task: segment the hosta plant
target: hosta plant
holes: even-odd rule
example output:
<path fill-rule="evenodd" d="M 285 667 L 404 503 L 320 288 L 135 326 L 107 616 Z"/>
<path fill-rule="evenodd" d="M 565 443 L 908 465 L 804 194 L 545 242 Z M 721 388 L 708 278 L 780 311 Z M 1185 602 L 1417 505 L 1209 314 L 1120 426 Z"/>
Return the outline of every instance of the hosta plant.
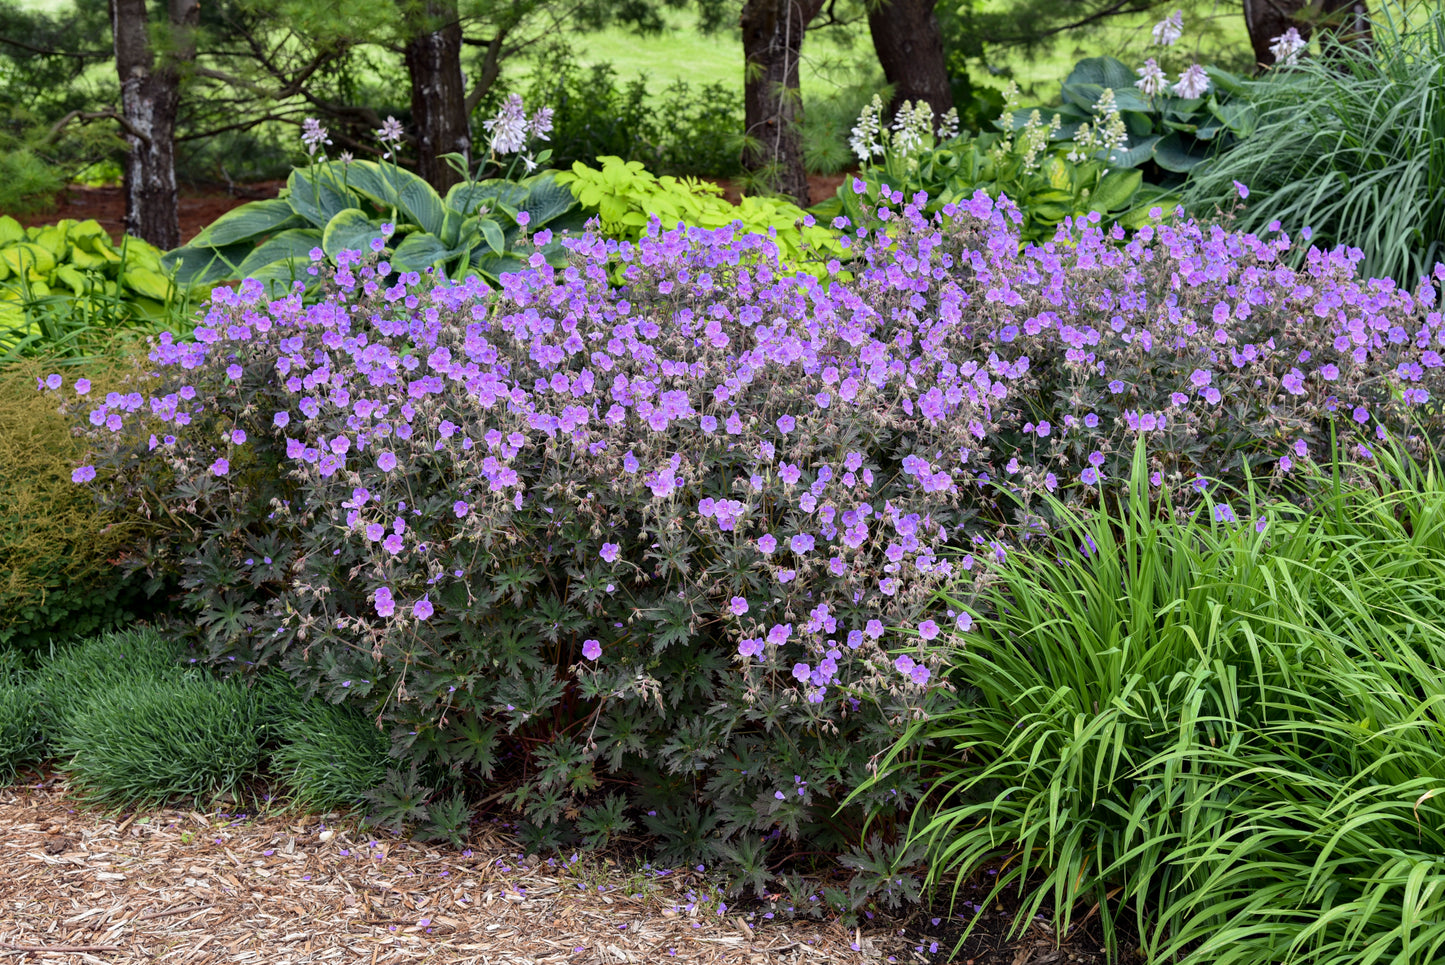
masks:
<path fill-rule="evenodd" d="M 65 219 L 53 225 L 24 228 L 11 217 L 0 215 L 0 364 L 28 355 L 70 354 L 93 345 L 98 337 L 109 337 L 124 329 L 144 331 L 174 319 L 172 309 L 204 296 L 204 291 L 187 292 L 183 284 L 177 284 L 162 266 L 160 251 L 140 239 L 127 237 L 117 246 L 98 221 Z"/>
<path fill-rule="evenodd" d="M 954 705 L 943 634 L 970 628 L 970 613 L 938 600 L 940 586 L 978 577 L 1051 510 L 1043 494 L 1090 506 L 1143 445 L 1151 474 L 1188 494 L 1240 476 L 1245 459 L 1266 488 L 1283 488 L 1333 433 L 1354 447 L 1394 430 L 1418 450 L 1441 439 L 1438 291 L 1427 283 L 1410 293 L 1355 279 L 1346 253 L 1315 253 L 1302 273 L 1279 264 L 1290 243 L 1188 224 L 1103 229 L 1085 222 L 1057 243 L 1023 246 L 1007 210 L 982 197 L 926 216 L 911 203 L 846 238 L 856 274 L 847 280 L 784 271 L 772 240 L 727 229 L 652 232 L 636 241 L 569 240 L 569 265 L 554 269 L 538 251 L 490 295 L 478 279 L 447 286 L 412 273 L 383 288 L 376 260 L 348 253 L 309 306 L 299 294 L 269 302 L 257 281 L 218 293 L 192 344 L 163 338 L 153 352 L 154 382 L 71 409 L 94 454 L 73 471 L 107 505 L 124 505 L 155 521 L 134 562 L 186 586 L 187 623 L 223 669 L 279 664 L 311 692 L 356 705 L 388 726 L 394 749 L 475 781 L 518 779 L 510 799 L 542 840 L 564 840 L 574 817 L 609 789 L 626 794 L 639 825 L 670 848 L 759 860 L 756 847 L 847 850 L 871 812 L 881 839 L 858 873 L 894 866 L 892 819 L 922 791 L 917 777 L 880 783 L 842 812 L 837 808 L 911 719 Z M 617 825 L 599 812 L 594 833 Z"/>
<path fill-rule="evenodd" d="M 848 224 L 873 223 L 872 212 L 885 217 L 899 205 L 926 195 L 925 212 L 932 214 L 982 194 L 996 200 L 1005 198 L 1015 206 L 1021 242 L 1041 242 L 1051 239 L 1062 222 L 1096 213 L 1133 228 L 1146 222 L 1149 208 L 1172 203 L 1172 198 L 1159 189 L 1143 186 L 1140 171 L 1121 170 L 1113 160 L 1122 142 L 1116 114 L 1106 102 L 1095 120 L 1098 130 L 1077 132 L 1076 142 L 1060 146 L 1049 142 L 1057 127 L 1044 124 L 1036 112 L 1016 135 L 992 133 L 959 136 L 947 119 L 936 128 L 928 104 L 904 105 L 890 130 L 881 123 L 881 98 L 865 109 L 854 132 L 854 149 L 865 161 L 858 175 L 842 183 L 835 196 L 809 209 L 822 220 L 844 218 Z"/>
<path fill-rule="evenodd" d="M 331 265 L 346 250 L 382 250 L 396 272 L 420 272 L 435 269 L 454 279 L 476 276 L 495 282 L 502 273 L 526 266 L 516 250 L 528 233 L 550 228 L 553 233 L 582 227 L 572 195 L 547 171 L 520 177 L 466 178 L 440 196 L 424 179 L 389 160 L 329 159 L 316 149 L 326 141 L 326 131 L 313 123 L 305 136 L 313 158 L 308 166 L 293 170 L 279 198 L 248 203 L 223 215 L 187 244 L 166 254 L 164 260 L 182 282 L 257 278 L 277 292 L 289 291 L 295 281 L 310 282 L 318 255 Z M 525 139 L 505 135 L 499 125 L 493 142 L 513 154 L 525 147 Z M 515 99 L 495 119 L 516 128 L 521 99 Z M 378 132 L 390 149 L 400 137 L 400 127 L 393 122 Z M 559 241 L 540 249 L 543 256 L 560 265 L 563 252 Z M 539 130 L 546 115 L 541 112 L 534 119 L 521 115 L 522 130 Z M 546 153 L 523 157 L 527 171 L 546 161 Z M 465 159 L 453 154 L 451 161 L 465 173 Z"/>

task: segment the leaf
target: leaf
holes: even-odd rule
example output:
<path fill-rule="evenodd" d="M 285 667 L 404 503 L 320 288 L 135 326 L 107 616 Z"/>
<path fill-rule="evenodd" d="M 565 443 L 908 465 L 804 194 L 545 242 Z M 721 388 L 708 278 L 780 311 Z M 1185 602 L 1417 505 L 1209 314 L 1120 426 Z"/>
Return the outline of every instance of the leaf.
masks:
<path fill-rule="evenodd" d="M 457 252 L 448 248 L 434 235 L 423 232 L 417 232 L 407 236 L 395 249 L 390 261 L 395 268 L 402 271 L 413 271 L 420 272 L 444 263 Z"/>
<path fill-rule="evenodd" d="M 570 190 L 556 181 L 550 171 L 534 178 L 528 185 L 529 189 L 520 207 L 530 215 L 529 230 L 537 231 L 575 208 L 577 203 Z"/>
<path fill-rule="evenodd" d="M 236 272 L 237 277 L 255 277 L 257 272 L 282 259 L 300 258 L 306 265 L 310 264 L 310 250 L 321 246 L 323 236 L 321 231 L 313 228 L 297 228 L 281 232 L 256 247 L 239 265 Z M 304 277 L 304 268 L 300 275 Z"/>
<path fill-rule="evenodd" d="M 1113 88 L 1117 96 L 1125 91 L 1134 90 L 1133 85 L 1138 78 L 1134 71 L 1121 61 L 1112 57 L 1101 56 L 1083 59 L 1079 61 L 1063 83 L 1065 87 L 1074 84 L 1095 84 L 1102 88 Z"/>
<path fill-rule="evenodd" d="M 176 271 L 175 277 L 177 285 L 207 284 L 229 278 L 238 277 L 236 273 L 240 264 L 255 247 L 247 240 L 218 248 L 187 246 L 175 249 L 162 256 L 162 269 L 167 272 Z"/>
<path fill-rule="evenodd" d="M 448 208 L 463 213 L 476 214 L 481 206 L 485 205 L 489 211 L 495 211 L 499 204 L 505 207 L 510 215 L 525 201 L 528 192 L 523 185 L 503 179 L 491 179 L 483 182 L 464 182 L 453 186 L 448 192 L 445 203 Z"/>
<path fill-rule="evenodd" d="M 1194 138 L 1186 138 L 1176 131 L 1159 140 L 1155 146 L 1154 159 L 1159 166 L 1165 170 L 1177 173 L 1186 173 L 1207 158 L 1207 149 Z"/>
<path fill-rule="evenodd" d="M 523 260 L 512 254 L 496 255 L 490 255 L 483 252 L 473 253 L 472 266 L 485 277 L 494 281 L 499 281 L 502 274 L 524 270 L 528 267 Z"/>
<path fill-rule="evenodd" d="M 302 226 L 303 222 L 286 199 L 273 199 L 253 202 L 240 206 L 224 214 L 203 229 L 187 246 L 191 248 L 220 248 L 241 242 L 256 240 L 262 236 L 285 228 Z"/>
<path fill-rule="evenodd" d="M 1111 157 L 1109 163 L 1118 168 L 1133 168 L 1150 159 L 1159 137 L 1152 136 L 1139 141 L 1130 143 L 1127 149 L 1115 152 Z"/>
<path fill-rule="evenodd" d="M 339 186 L 323 166 L 314 166 L 307 169 L 294 169 L 288 179 L 287 186 L 288 190 L 287 201 L 295 212 L 317 229 L 323 229 L 335 215 L 348 208 L 359 207 L 356 198 Z"/>
<path fill-rule="evenodd" d="M 165 303 L 172 291 L 171 283 L 165 276 L 152 269 L 140 266 L 125 270 L 121 276 L 121 282 L 136 293 Z"/>
<path fill-rule="evenodd" d="M 1090 209 L 1104 213 L 1114 211 L 1127 205 L 1137 191 L 1143 179 L 1142 172 L 1136 169 L 1113 170 L 1101 180 L 1088 199 Z"/>
<path fill-rule="evenodd" d="M 502 255 L 505 251 L 505 243 L 501 227 L 496 221 L 489 218 L 478 219 L 477 227 L 487 245 L 495 255 Z"/>
<path fill-rule="evenodd" d="M 371 240 L 381 237 L 381 226 L 359 209 L 349 208 L 337 214 L 327 225 L 322 235 L 321 246 L 329 258 L 335 260 L 343 250 L 356 250 L 369 253 Z"/>
<path fill-rule="evenodd" d="M 425 181 L 410 171 L 390 165 L 379 165 L 374 162 L 354 161 L 348 166 L 347 183 L 349 187 L 381 208 L 395 207 L 413 224 L 418 226 L 428 233 L 439 236 L 443 230 L 446 208 L 437 192 Z"/>

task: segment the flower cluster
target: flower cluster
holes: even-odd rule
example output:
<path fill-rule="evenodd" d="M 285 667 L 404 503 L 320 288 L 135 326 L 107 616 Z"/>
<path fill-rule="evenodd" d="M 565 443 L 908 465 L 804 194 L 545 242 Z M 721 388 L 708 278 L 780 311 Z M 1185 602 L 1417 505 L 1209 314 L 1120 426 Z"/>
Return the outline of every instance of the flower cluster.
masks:
<path fill-rule="evenodd" d="M 722 819 L 720 834 L 765 827 L 799 838 L 823 827 L 856 778 L 911 718 L 940 705 L 949 650 L 981 615 L 939 603 L 941 588 L 967 603 L 992 566 L 1007 565 L 1009 540 L 1041 522 L 1042 492 L 1086 505 L 1122 475 L 1141 445 L 1160 485 L 1187 495 L 1238 478 L 1242 453 L 1267 485 L 1288 486 L 1291 466 L 1318 456 L 1334 435 L 1364 448 L 1393 431 L 1418 449 L 1440 438 L 1445 327 L 1427 279 L 1413 292 L 1353 278 L 1357 251 L 1310 252 L 1304 271 L 1285 267 L 1286 234 L 1263 238 L 1190 223 L 1148 225 L 1131 237 L 1092 221 L 1063 225 L 1054 241 L 1020 247 L 1013 205 L 979 194 L 927 218 L 915 200 L 892 191 L 874 229 L 836 224 L 853 256 L 849 280 L 785 274 L 770 239 L 726 229 L 652 232 L 636 244 L 588 237 L 568 242 L 571 264 L 555 270 L 538 254 L 491 292 L 479 281 L 445 285 L 346 254 L 320 303 L 263 300 L 257 283 L 220 291 L 190 344 L 163 337 L 151 357 L 164 382 L 147 393 L 110 394 L 84 417 L 98 457 L 79 472 L 108 499 L 178 523 L 151 556 L 196 589 L 197 621 L 217 658 L 279 663 L 334 699 L 359 700 L 394 723 L 398 741 L 488 774 L 497 740 L 512 733 L 537 766 L 517 802 L 535 821 L 554 821 L 606 771 L 690 777 Z M 905 806 L 919 788 L 881 785 L 863 807 Z M 781 772 L 801 775 L 799 795 L 774 798 Z"/>
<path fill-rule="evenodd" d="M 1307 49 L 1308 43 L 1295 27 L 1291 26 L 1281 35 L 1273 39 L 1269 49 L 1276 62 L 1287 66 L 1291 66 L 1297 63 L 1300 55 Z"/>
<path fill-rule="evenodd" d="M 539 108 L 531 117 L 527 115 L 521 95 L 512 92 L 493 117 L 483 122 L 483 126 L 490 135 L 490 151 L 493 156 L 519 154 L 527 148 L 530 139 L 546 140 L 552 130 L 553 109 L 549 107 Z M 525 153 L 521 159 L 529 172 L 535 169 L 538 161 L 529 153 Z"/>
<path fill-rule="evenodd" d="M 850 134 L 850 146 L 855 156 L 865 164 L 873 158 L 887 158 L 890 154 L 900 159 L 905 159 L 933 146 L 935 139 L 942 141 L 957 137 L 959 129 L 957 110 L 951 109 L 935 124 L 934 112 L 928 103 L 904 101 L 898 106 L 890 129 L 883 126 L 882 117 L 884 105 L 880 95 L 875 94 L 871 102 L 865 106 Z"/>

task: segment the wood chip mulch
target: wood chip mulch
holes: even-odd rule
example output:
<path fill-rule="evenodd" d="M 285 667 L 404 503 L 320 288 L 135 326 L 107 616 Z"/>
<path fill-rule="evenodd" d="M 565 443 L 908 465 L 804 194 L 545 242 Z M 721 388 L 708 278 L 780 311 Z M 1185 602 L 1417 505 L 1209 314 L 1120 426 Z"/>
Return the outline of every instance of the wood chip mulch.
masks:
<path fill-rule="evenodd" d="M 83 809 L 58 781 L 0 790 L 0 965 L 11 962 L 158 963 L 361 963 L 444 962 L 453 965 L 593 964 L 634 962 L 838 964 L 920 960 L 898 935 L 861 933 L 818 921 L 752 921 L 718 909 L 701 875 L 626 873 L 615 867 L 522 862 L 500 829 L 479 830 L 469 851 L 458 852 L 366 832 L 342 819 L 278 812 L 249 816 L 170 809 L 116 815 Z"/>

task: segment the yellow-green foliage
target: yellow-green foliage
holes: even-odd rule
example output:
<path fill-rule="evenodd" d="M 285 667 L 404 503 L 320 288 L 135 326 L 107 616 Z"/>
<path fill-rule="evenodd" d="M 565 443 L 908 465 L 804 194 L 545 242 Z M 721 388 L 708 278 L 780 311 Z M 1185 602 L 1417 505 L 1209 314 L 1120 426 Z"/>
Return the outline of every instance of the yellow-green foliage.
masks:
<path fill-rule="evenodd" d="M 69 421 L 58 412 L 56 393 L 37 391 L 37 378 L 48 373 L 40 362 L 24 361 L 0 370 L 0 647 L 43 645 L 52 633 L 58 638 L 89 630 L 116 620 L 125 602 L 119 571 L 112 561 L 125 549 L 132 526 L 97 509 L 89 493 L 70 479 L 85 441 L 72 435 Z M 66 393 L 75 378 L 88 375 L 100 397 L 117 386 L 128 363 L 112 362 L 107 365 L 68 369 Z"/>
<path fill-rule="evenodd" d="M 114 245 L 99 221 L 66 219 L 53 225 L 24 228 L 12 217 L 0 216 L 0 357 L 28 338 L 34 343 L 45 338 L 38 306 L 110 325 L 166 320 L 167 306 L 185 297 L 163 272 L 158 249 L 139 239 L 126 237 L 120 246 Z"/>
<path fill-rule="evenodd" d="M 738 206 L 725 200 L 721 187 L 694 179 L 652 175 L 639 161 L 625 162 L 616 156 L 602 156 L 600 171 L 577 161 L 570 172 L 558 173 L 556 182 L 568 185 L 584 209 L 598 215 L 604 235 L 633 241 L 645 235 L 651 217 L 656 216 L 664 230 L 674 229 L 680 223 L 709 230 L 741 222 L 745 231 L 767 234 L 772 228 L 782 263 L 794 269 L 823 277 L 828 259 L 846 260 L 847 252 L 839 245 L 836 234 L 825 226 L 814 224 L 807 212 L 791 202 L 767 197 L 744 197 Z"/>

